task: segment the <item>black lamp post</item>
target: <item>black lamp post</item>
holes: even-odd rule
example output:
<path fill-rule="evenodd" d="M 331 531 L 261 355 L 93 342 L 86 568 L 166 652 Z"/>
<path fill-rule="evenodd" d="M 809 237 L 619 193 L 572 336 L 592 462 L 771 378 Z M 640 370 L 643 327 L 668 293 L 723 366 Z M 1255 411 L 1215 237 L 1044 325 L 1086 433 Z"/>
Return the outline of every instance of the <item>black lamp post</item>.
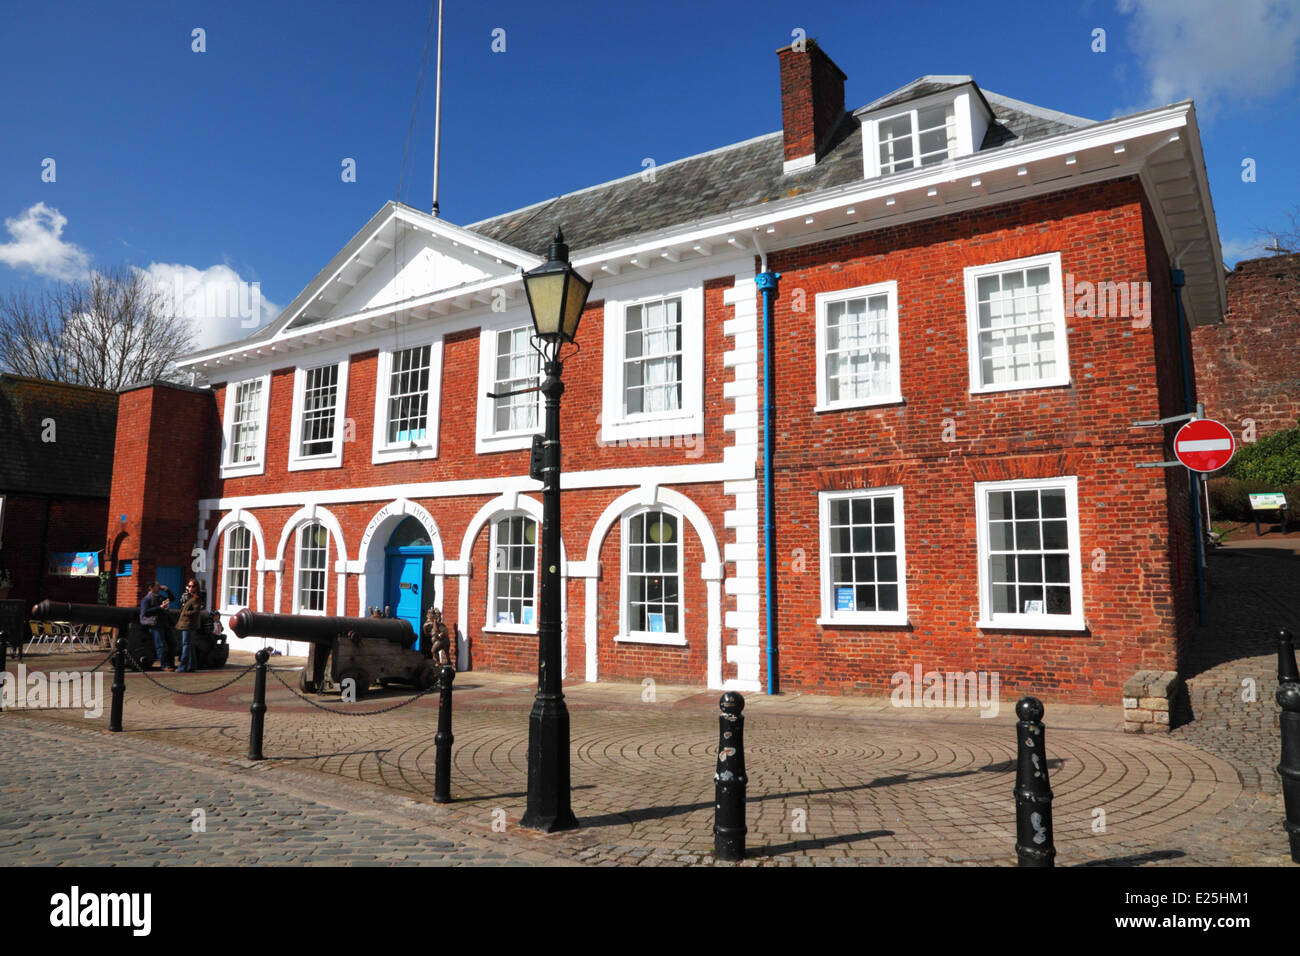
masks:
<path fill-rule="evenodd" d="M 563 345 L 572 344 L 592 283 L 574 271 L 568 259 L 568 249 L 561 230 L 557 228 L 544 264 L 524 274 L 523 280 L 535 329 L 534 344 L 544 361 L 545 378 L 540 388 L 545 398 L 545 430 L 542 448 L 543 514 L 539 630 L 539 658 L 538 689 L 529 720 L 527 807 L 520 826 L 549 833 L 579 826 L 570 806 L 570 721 L 561 686 L 561 650 L 560 633 L 561 601 L 560 494 L 561 450 L 559 430 L 560 401 L 564 390 L 560 350 Z"/>

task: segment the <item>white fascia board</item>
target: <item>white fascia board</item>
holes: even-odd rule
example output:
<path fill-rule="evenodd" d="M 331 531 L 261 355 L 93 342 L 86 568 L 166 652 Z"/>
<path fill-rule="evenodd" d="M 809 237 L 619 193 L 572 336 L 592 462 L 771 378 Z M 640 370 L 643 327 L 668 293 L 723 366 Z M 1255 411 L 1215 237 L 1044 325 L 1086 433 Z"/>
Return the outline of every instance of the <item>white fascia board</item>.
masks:
<path fill-rule="evenodd" d="M 1190 157 L 1194 157 L 1195 161 L 1191 163 L 1198 191 L 1202 199 L 1208 234 L 1213 256 L 1212 263 L 1222 266 L 1223 259 L 1216 216 L 1210 191 L 1199 129 L 1193 104 L 1188 100 L 1186 126 Z M 1215 270 L 1220 315 L 1227 312 L 1226 285 L 1226 270 L 1221 267 Z M 1176 256 L 1180 250 L 1169 250 L 1171 256 Z"/>
<path fill-rule="evenodd" d="M 395 485 L 264 494 L 200 500 L 199 506 L 221 511 L 316 504 L 325 505 L 392 500 L 400 498 L 417 499 L 508 494 L 512 492 L 535 493 L 541 491 L 541 483 L 521 475 L 489 479 L 474 479 L 439 482 L 420 482 Z M 698 484 L 753 479 L 756 473 L 753 458 L 737 464 L 721 462 L 668 466 L 651 470 L 641 467 L 592 470 L 583 472 L 564 472 L 561 477 L 561 490 L 579 490 L 599 488 L 640 488 L 650 477 L 660 486 Z"/>
<path fill-rule="evenodd" d="M 638 237 L 630 242 L 618 242 L 581 250 L 573 258 L 574 267 L 586 267 L 615 258 L 624 258 L 674 245 L 745 234 L 787 220 L 816 214 L 847 205 L 918 192 L 959 179 L 977 177 L 999 170 L 1057 158 L 1076 152 L 1186 127 L 1190 103 L 1183 103 L 1122 118 L 1021 146 L 976 153 L 939 165 L 865 181 L 851 183 L 803 197 L 752 207 L 683 228 L 676 228 Z M 996 194 L 980 197 L 981 205 L 992 205 L 1007 201 Z"/>

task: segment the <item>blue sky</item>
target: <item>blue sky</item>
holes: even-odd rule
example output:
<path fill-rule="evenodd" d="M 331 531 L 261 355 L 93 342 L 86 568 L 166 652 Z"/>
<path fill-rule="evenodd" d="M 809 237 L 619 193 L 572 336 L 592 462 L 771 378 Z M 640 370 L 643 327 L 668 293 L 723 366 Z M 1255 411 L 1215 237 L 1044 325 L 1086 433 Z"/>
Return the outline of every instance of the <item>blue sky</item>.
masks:
<path fill-rule="evenodd" d="M 648 156 L 659 164 L 780 128 L 777 50 L 799 29 L 816 38 L 847 75 L 847 102 L 852 109 L 925 73 L 969 73 L 988 90 L 1096 120 L 1194 96 L 1227 263 L 1256 254 L 1255 229 L 1285 225 L 1284 212 L 1300 203 L 1300 81 L 1300 7 L 1291 0 L 1101 0 L 1076 4 L 1029 2 L 804 3 L 774 2 L 539 3 L 446 1 L 441 216 L 460 225 L 558 194 L 639 171 Z M 164 283 L 181 274 L 197 282 L 258 281 L 268 315 L 291 300 L 385 201 L 396 197 L 425 210 L 430 204 L 433 136 L 432 52 L 404 175 L 401 171 L 429 13 L 427 0 L 385 2 L 245 2 L 25 3 L 3 0 L 0 57 L 0 294 L 124 262 L 148 270 Z M 244 333 L 236 321 L 204 330 L 203 346 Z M 342 182 L 341 163 L 356 160 L 356 182 Z M 1255 160 L 1255 182 L 1242 182 L 1242 161 Z M 205 30 L 205 52 L 192 51 L 194 28 Z M 45 159 L 54 159 L 55 182 L 41 181 Z M 1105 52 L 1092 52 L 1096 29 L 1105 30 Z M 493 30 L 504 30 L 505 51 L 493 52 Z"/>

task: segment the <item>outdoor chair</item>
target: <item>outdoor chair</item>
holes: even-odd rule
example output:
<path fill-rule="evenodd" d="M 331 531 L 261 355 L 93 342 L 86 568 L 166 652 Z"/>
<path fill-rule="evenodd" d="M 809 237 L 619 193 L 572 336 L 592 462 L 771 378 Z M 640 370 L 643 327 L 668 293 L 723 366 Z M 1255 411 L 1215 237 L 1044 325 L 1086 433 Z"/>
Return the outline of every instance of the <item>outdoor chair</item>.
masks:
<path fill-rule="evenodd" d="M 30 625 L 32 636 L 27 645 L 26 652 L 29 653 L 34 649 L 51 642 L 53 638 L 47 627 L 46 623 L 42 622 L 31 622 Z"/>

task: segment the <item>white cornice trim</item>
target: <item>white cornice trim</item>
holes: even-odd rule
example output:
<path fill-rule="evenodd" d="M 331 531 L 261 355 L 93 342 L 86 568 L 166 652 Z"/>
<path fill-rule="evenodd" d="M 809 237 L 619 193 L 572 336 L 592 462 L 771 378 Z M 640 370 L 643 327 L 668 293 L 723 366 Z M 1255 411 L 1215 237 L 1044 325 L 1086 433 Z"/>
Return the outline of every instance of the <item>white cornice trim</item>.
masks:
<path fill-rule="evenodd" d="M 354 503 L 405 498 L 410 499 L 535 493 L 541 491 L 541 483 L 524 475 L 487 479 L 471 479 L 378 486 L 236 496 L 225 498 L 199 500 L 199 507 L 222 511 L 244 509 Z M 653 469 L 634 467 L 562 473 L 561 490 L 621 487 L 638 488 L 651 479 L 658 485 L 676 485 L 719 482 L 754 479 L 756 472 L 756 462 L 751 458 L 738 460 L 734 458 L 718 462 L 669 466 Z"/>

